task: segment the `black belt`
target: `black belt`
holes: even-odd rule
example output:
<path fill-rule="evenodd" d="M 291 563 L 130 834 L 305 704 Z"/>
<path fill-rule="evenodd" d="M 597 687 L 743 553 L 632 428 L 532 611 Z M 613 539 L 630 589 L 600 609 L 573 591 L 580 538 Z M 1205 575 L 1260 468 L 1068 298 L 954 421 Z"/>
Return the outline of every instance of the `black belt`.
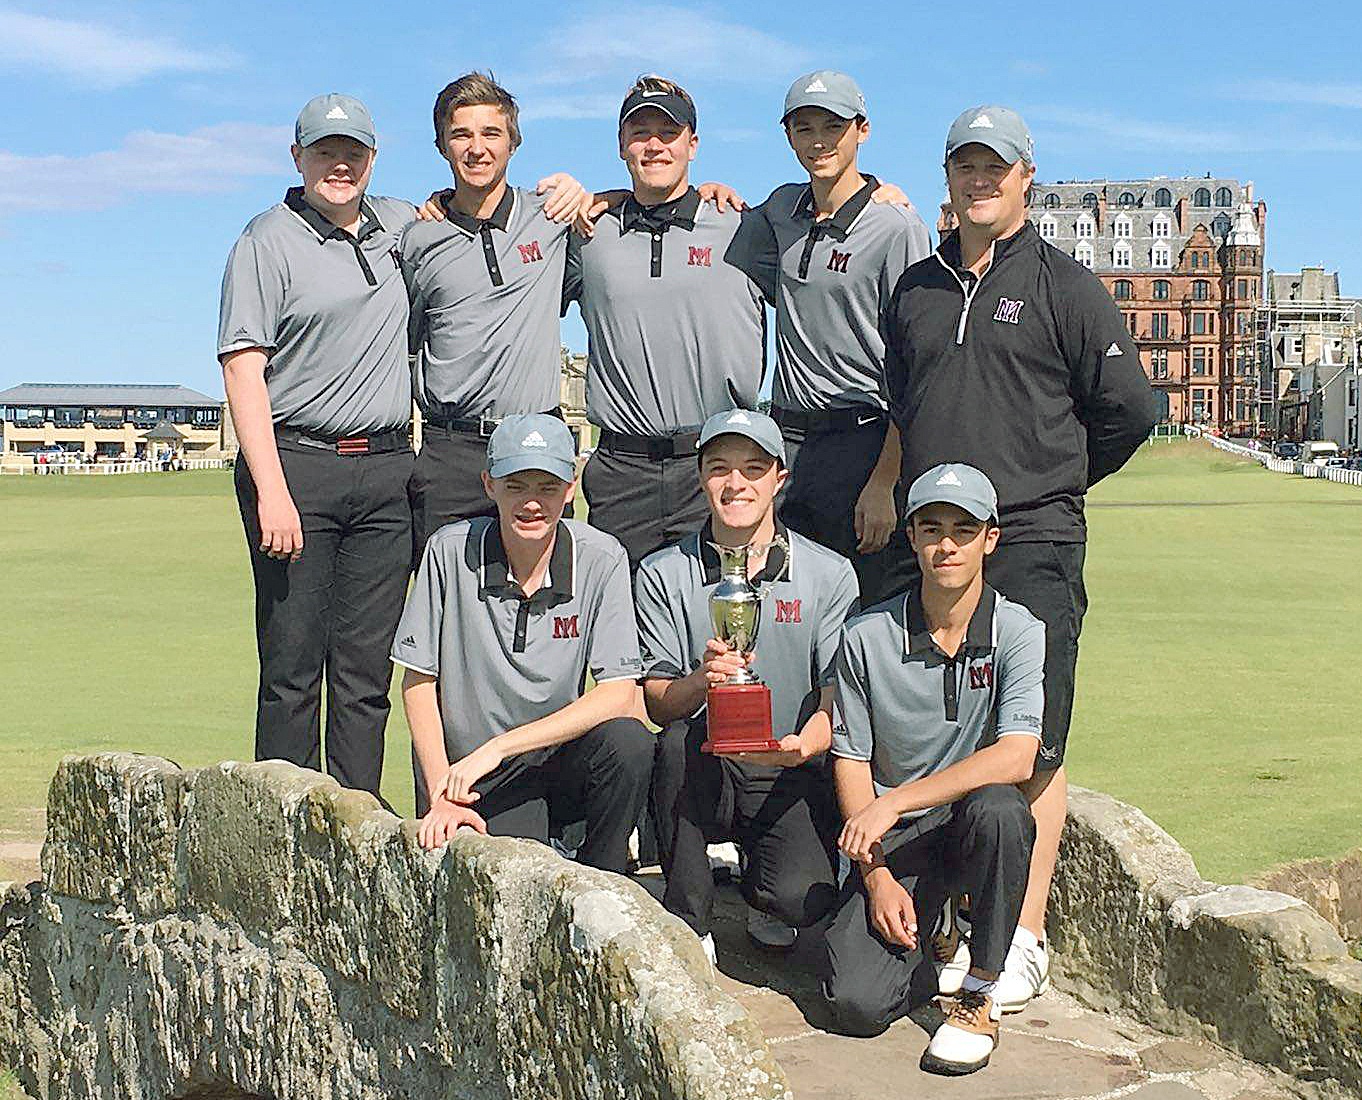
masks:
<path fill-rule="evenodd" d="M 505 417 L 482 416 L 478 417 L 462 417 L 444 416 L 437 413 L 423 415 L 423 428 L 433 428 L 449 432 L 475 434 L 482 438 L 488 438 Z M 559 419 L 564 419 L 560 408 L 545 410 L 545 415 L 553 416 Z"/>
<path fill-rule="evenodd" d="M 409 435 L 406 429 L 393 430 L 360 436 L 338 437 L 328 437 L 316 433 L 277 425 L 274 430 L 277 439 L 313 448 L 332 451 L 337 454 L 347 456 L 392 453 L 411 449 Z"/>
<path fill-rule="evenodd" d="M 688 429 L 666 436 L 650 436 L 621 433 L 606 429 L 601 429 L 597 448 L 610 453 L 642 456 L 657 461 L 670 458 L 692 456 L 698 452 L 699 430 Z"/>
<path fill-rule="evenodd" d="M 770 413 L 773 420 L 781 427 L 808 434 L 850 430 L 881 422 L 888 417 L 885 412 L 872 406 L 862 406 L 813 410 L 809 409 L 793 409 L 773 407 Z"/>

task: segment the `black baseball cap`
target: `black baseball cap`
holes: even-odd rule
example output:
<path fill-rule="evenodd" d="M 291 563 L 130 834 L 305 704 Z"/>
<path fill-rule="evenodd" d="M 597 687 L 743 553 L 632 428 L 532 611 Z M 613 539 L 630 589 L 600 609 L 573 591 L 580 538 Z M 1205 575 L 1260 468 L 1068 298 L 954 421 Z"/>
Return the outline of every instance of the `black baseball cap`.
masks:
<path fill-rule="evenodd" d="M 639 110 L 650 107 L 660 110 L 678 124 L 684 126 L 689 126 L 693 133 L 698 128 L 694 105 L 685 97 L 675 93 L 658 90 L 645 90 L 636 88 L 627 95 L 622 104 L 618 120 L 621 127 L 629 116 Z"/>

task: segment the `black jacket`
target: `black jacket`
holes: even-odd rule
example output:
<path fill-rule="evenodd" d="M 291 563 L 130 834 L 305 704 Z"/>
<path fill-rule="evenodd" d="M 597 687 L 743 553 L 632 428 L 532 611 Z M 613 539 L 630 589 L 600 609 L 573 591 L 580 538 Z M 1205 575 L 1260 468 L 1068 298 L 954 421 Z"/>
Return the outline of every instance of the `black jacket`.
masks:
<path fill-rule="evenodd" d="M 980 280 L 960 268 L 959 237 L 951 233 L 935 253 L 906 269 L 881 320 L 886 346 L 886 373 L 891 409 L 902 435 L 904 485 L 941 461 L 967 462 L 985 471 L 999 494 L 1003 542 L 1032 541 L 1082 542 L 1085 538 L 1083 499 L 1088 487 L 1121 467 L 1147 437 L 1157 417 L 1155 398 L 1124 320 L 1103 285 L 1091 272 L 1049 244 L 1027 223 L 1016 235 L 996 243 L 991 264 Z"/>

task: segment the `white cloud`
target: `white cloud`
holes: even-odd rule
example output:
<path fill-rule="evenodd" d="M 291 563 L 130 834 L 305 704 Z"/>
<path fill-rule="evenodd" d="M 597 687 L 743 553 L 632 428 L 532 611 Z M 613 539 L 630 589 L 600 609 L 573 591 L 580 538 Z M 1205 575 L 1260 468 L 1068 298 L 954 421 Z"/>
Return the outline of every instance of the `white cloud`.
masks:
<path fill-rule="evenodd" d="M 536 59 L 535 68 L 507 75 L 510 88 L 522 88 L 526 118 L 613 118 L 628 84 L 642 72 L 656 71 L 682 82 L 744 84 L 782 89 L 790 79 L 814 66 L 814 55 L 802 46 L 719 15 L 666 4 L 641 4 L 626 10 L 599 8 L 575 14 L 564 23 L 551 29 L 525 52 Z M 608 94 L 593 90 L 610 86 Z"/>
<path fill-rule="evenodd" d="M 1292 126 L 1246 125 L 1228 122 L 1222 127 L 1202 125 L 1182 125 L 1163 120 L 1144 120 L 1125 117 L 1109 112 L 1054 106 L 1028 108 L 1024 113 L 1036 133 L 1038 155 L 1043 158 L 1047 144 L 1069 144 L 1080 138 L 1085 148 L 1173 151 L 1220 154 L 1284 153 L 1362 153 L 1362 141 L 1350 133 L 1341 134 Z"/>
<path fill-rule="evenodd" d="M 229 55 L 195 50 L 166 40 L 142 37 L 93 23 L 30 14 L 9 9 L 0 9 L 0 67 L 52 70 L 84 86 L 103 88 L 121 86 L 163 73 L 198 72 L 222 68 L 232 63 Z"/>
<path fill-rule="evenodd" d="M 1009 71 L 1014 75 L 1025 78 L 1038 78 L 1050 75 L 1050 66 L 1044 63 L 1028 60 L 1016 60 L 1009 64 Z"/>
<path fill-rule="evenodd" d="M 55 155 L 20 155 L 0 150 L 0 215 L 25 210 L 63 210 L 73 212 L 106 209 L 141 193 L 209 194 L 233 190 L 246 176 L 289 175 L 293 170 L 289 157 L 290 129 L 243 123 L 223 123 L 180 134 L 141 131 L 130 134 L 118 148 L 77 156 Z"/>
<path fill-rule="evenodd" d="M 1229 93 L 1232 98 L 1254 102 L 1313 105 L 1339 108 L 1362 109 L 1362 84 L 1322 84 L 1300 81 L 1272 80 L 1234 86 Z"/>

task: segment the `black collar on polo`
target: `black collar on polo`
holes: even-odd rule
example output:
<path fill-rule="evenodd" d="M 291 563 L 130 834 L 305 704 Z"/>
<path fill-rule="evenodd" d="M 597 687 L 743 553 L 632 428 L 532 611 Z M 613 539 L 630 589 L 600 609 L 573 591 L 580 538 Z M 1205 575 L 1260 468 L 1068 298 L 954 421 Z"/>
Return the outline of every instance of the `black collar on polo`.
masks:
<path fill-rule="evenodd" d="M 762 570 L 750 580 L 755 584 L 764 584 L 782 580 L 792 580 L 792 553 L 777 543 L 769 549 Z M 718 554 L 711 543 L 715 542 L 711 520 L 707 520 L 697 535 L 705 585 L 717 584 L 721 575 L 721 568 Z M 789 546 L 791 536 L 783 523 L 777 518 L 775 522 L 775 535 L 784 540 L 785 546 Z"/>
<path fill-rule="evenodd" d="M 982 589 L 979 602 L 968 624 L 963 642 L 957 657 L 966 651 L 976 655 L 988 653 L 995 646 L 995 626 L 994 622 L 997 600 L 997 592 L 985 583 Z M 933 650 L 945 656 L 936 644 L 927 626 L 921 598 L 921 583 L 911 587 L 905 598 L 904 612 L 906 617 L 904 624 L 906 652 L 912 654 Z"/>
<path fill-rule="evenodd" d="M 462 212 L 453 206 L 452 193 L 445 196 L 443 204 L 449 222 L 471 236 L 480 237 L 488 273 L 494 287 L 504 284 L 496 254 L 495 242 L 492 236 L 492 228 L 506 233 L 509 226 L 514 203 L 514 190 L 508 185 L 493 212 L 486 218 L 481 218 Z"/>
<path fill-rule="evenodd" d="M 352 246 L 358 264 L 369 286 L 377 286 L 377 280 L 360 246 L 362 242 L 374 234 L 383 231 L 383 227 L 375 212 L 363 196 L 360 202 L 361 223 L 356 234 L 352 234 L 333 223 L 305 200 L 303 187 L 291 187 L 286 192 L 284 204 L 304 221 L 318 236 L 322 244 L 331 239 L 344 241 Z"/>
<path fill-rule="evenodd" d="M 498 519 L 493 517 L 483 532 L 481 550 L 481 571 L 480 596 L 515 600 L 519 603 L 515 624 L 512 651 L 518 653 L 525 652 L 530 609 L 534 605 L 553 607 L 572 600 L 575 588 L 575 556 L 571 531 L 560 519 L 557 526 L 548 569 L 547 583 L 530 596 L 526 596 L 519 583 L 512 579 Z"/>
<path fill-rule="evenodd" d="M 552 606 L 573 599 L 575 586 L 575 558 L 572 533 L 561 519 L 556 528 L 554 545 L 551 551 L 547 582 L 531 596 L 525 597 L 521 584 L 512 578 L 498 519 L 494 516 L 483 533 L 480 592 L 510 596 L 527 602 L 539 600 Z"/>
<path fill-rule="evenodd" d="M 662 251 L 663 235 L 674 226 L 689 232 L 694 230 L 700 203 L 699 192 L 690 186 L 682 196 L 654 206 L 643 206 L 631 193 L 626 199 L 620 215 L 620 234 L 637 231 L 651 234 L 651 250 L 650 277 L 657 278 L 662 275 Z"/>
<path fill-rule="evenodd" d="M 796 216 L 811 219 L 812 223 L 807 233 L 798 269 L 799 278 L 806 279 L 813 250 L 820 239 L 827 237 L 840 243 L 845 241 L 853 224 L 871 200 L 873 193 L 880 185 L 876 178 L 862 173 L 863 186 L 852 196 L 830 217 L 817 221 L 813 192 L 811 186 L 804 189 L 797 201 L 793 212 Z"/>
<path fill-rule="evenodd" d="M 996 622 L 997 592 L 987 584 L 983 585 L 979 601 L 966 629 L 965 638 L 954 657 L 947 657 L 933 639 L 926 623 L 921 600 L 921 583 L 913 586 L 904 596 L 903 612 L 904 618 L 905 657 L 921 653 L 934 653 L 942 659 L 942 700 L 946 721 L 958 721 L 961 682 L 970 658 L 990 655 L 996 647 Z"/>

